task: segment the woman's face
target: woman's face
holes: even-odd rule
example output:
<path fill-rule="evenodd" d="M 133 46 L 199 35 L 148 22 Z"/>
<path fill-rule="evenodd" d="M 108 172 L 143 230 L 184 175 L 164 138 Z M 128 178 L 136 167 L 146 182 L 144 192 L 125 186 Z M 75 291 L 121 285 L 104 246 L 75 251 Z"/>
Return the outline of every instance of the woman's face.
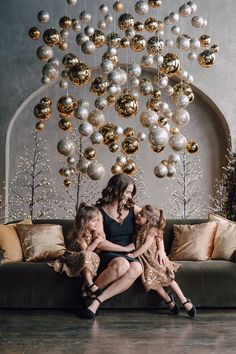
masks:
<path fill-rule="evenodd" d="M 141 210 L 136 216 L 135 220 L 136 224 L 140 225 L 141 226 L 146 224 L 148 220 L 147 215 Z"/>
<path fill-rule="evenodd" d="M 130 183 L 124 191 L 122 198 L 122 201 L 125 205 L 126 203 L 128 200 L 128 199 L 132 198 L 132 193 L 134 188 L 135 187 L 131 184 Z"/>

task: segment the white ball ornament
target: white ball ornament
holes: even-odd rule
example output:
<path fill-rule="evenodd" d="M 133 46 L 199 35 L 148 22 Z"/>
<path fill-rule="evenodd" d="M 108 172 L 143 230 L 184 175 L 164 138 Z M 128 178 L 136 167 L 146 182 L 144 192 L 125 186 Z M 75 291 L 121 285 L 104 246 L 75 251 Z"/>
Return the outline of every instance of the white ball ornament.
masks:
<path fill-rule="evenodd" d="M 113 21 L 113 16 L 111 14 L 107 14 L 104 19 L 106 23 L 112 23 Z"/>
<path fill-rule="evenodd" d="M 148 110 L 144 112 L 140 115 L 140 121 L 143 126 L 147 128 L 157 124 L 158 120 L 158 116 L 157 113 L 151 110 Z"/>
<path fill-rule="evenodd" d="M 45 44 L 41 44 L 43 45 L 39 46 L 36 52 L 36 54 L 38 58 L 39 59 L 43 61 L 47 62 L 49 59 L 54 57 L 53 49 L 49 46 Z"/>
<path fill-rule="evenodd" d="M 90 163 L 87 169 L 87 173 L 89 177 L 93 180 L 99 180 L 103 178 L 105 174 L 105 170 L 104 166 L 100 163 L 95 161 Z"/>
<path fill-rule="evenodd" d="M 95 100 L 95 104 L 94 102 L 96 108 L 100 110 L 103 110 L 108 105 L 107 100 L 105 97 L 99 97 Z"/>
<path fill-rule="evenodd" d="M 89 101 L 87 100 L 83 97 L 84 98 L 79 99 L 78 102 L 77 101 L 79 107 L 82 107 L 89 108 Z"/>
<path fill-rule="evenodd" d="M 167 176 L 168 170 L 168 168 L 164 165 L 161 163 L 159 164 L 154 168 L 154 172 L 155 176 L 159 178 L 163 178 L 163 177 Z"/>
<path fill-rule="evenodd" d="M 92 16 L 91 15 L 88 11 L 85 10 L 81 12 L 79 16 L 79 17 L 81 21 L 82 22 L 86 23 L 91 21 Z"/>
<path fill-rule="evenodd" d="M 203 27 L 204 23 L 204 18 L 203 20 L 202 16 L 194 16 L 191 21 L 192 26 L 196 28 L 200 28 Z"/>
<path fill-rule="evenodd" d="M 152 65 L 153 65 L 153 56 L 149 54 L 145 54 L 141 59 L 141 64 L 146 67 L 148 67 Z"/>
<path fill-rule="evenodd" d="M 46 11 L 40 11 L 37 16 L 37 17 L 39 21 L 39 22 L 43 23 L 47 23 L 50 19 L 50 14 Z"/>
<path fill-rule="evenodd" d="M 117 156 L 116 161 L 116 163 L 120 165 L 124 165 L 125 164 L 127 160 L 125 156 Z"/>
<path fill-rule="evenodd" d="M 88 117 L 89 113 L 87 108 L 83 106 L 79 106 L 75 109 L 74 113 L 74 117 L 80 120 L 86 120 Z"/>
<path fill-rule="evenodd" d="M 182 108 L 184 108 L 188 106 L 189 104 L 189 99 L 187 95 L 186 95 L 183 94 L 179 95 L 176 101 L 176 106 Z"/>
<path fill-rule="evenodd" d="M 65 156 L 70 156 L 74 154 L 75 150 L 75 145 L 73 140 L 68 137 L 64 137 L 59 141 L 57 145 L 57 149 L 59 153 Z"/>
<path fill-rule="evenodd" d="M 182 151 L 180 150 L 186 149 L 185 148 L 187 141 L 187 140 L 183 134 L 178 133 L 173 135 L 172 135 L 169 140 L 169 143 L 172 149 L 176 151 Z"/>
<path fill-rule="evenodd" d="M 171 32 L 176 35 L 179 35 L 180 33 L 180 27 L 175 25 L 171 28 Z"/>
<path fill-rule="evenodd" d="M 98 29 L 102 30 L 106 29 L 106 24 L 105 20 L 100 20 L 99 22 L 98 20 L 97 27 Z"/>
<path fill-rule="evenodd" d="M 122 135 L 124 131 L 122 127 L 120 126 L 116 126 L 114 129 L 114 134 L 117 135 Z"/>
<path fill-rule="evenodd" d="M 103 4 L 99 6 L 99 10 L 102 15 L 107 15 L 109 11 L 109 9 L 107 5 L 105 4 Z"/>
<path fill-rule="evenodd" d="M 67 0 L 68 5 L 73 6 L 77 4 L 77 0 Z"/>
<path fill-rule="evenodd" d="M 158 145 L 164 146 L 168 143 L 169 135 L 167 131 L 163 128 L 159 126 L 157 126 L 153 128 L 155 129 L 151 129 L 151 130 L 148 137 L 150 142 L 153 146 L 160 146 Z"/>
<path fill-rule="evenodd" d="M 114 67 L 114 65 L 112 61 L 108 59 L 104 60 L 101 63 L 100 67 L 103 72 L 107 74 L 108 73 L 112 71 L 113 71 Z"/>
<path fill-rule="evenodd" d="M 173 112 L 172 119 L 175 124 L 179 127 L 183 127 L 187 125 L 188 124 L 190 120 L 190 116 L 188 112 L 188 111 L 183 108 L 178 108 Z"/>
<path fill-rule="evenodd" d="M 173 177 L 176 173 L 176 168 L 172 165 L 168 165 L 167 169 L 168 167 L 167 177 Z"/>
<path fill-rule="evenodd" d="M 191 13 L 195 13 L 197 10 L 197 4 L 192 1 L 188 1 L 190 2 L 187 2 L 187 6 L 188 4 L 191 8 Z"/>
<path fill-rule="evenodd" d="M 192 52 L 188 54 L 188 59 L 191 61 L 195 61 L 197 58 L 197 54 L 196 53 L 192 53 Z"/>
<path fill-rule="evenodd" d="M 145 15 L 149 10 L 149 6 L 147 2 L 145 1 L 139 0 L 141 1 L 136 2 L 135 6 L 134 7 L 135 12 L 139 15 Z"/>
<path fill-rule="evenodd" d="M 176 45 L 178 49 L 185 51 L 189 49 L 190 45 L 190 39 L 188 38 L 184 35 L 181 35 L 177 37 L 176 41 Z"/>
<path fill-rule="evenodd" d="M 98 132 L 94 132 L 90 137 L 90 141 L 94 144 L 99 144 L 103 142 L 103 136 L 102 134 Z"/>
<path fill-rule="evenodd" d="M 76 37 L 76 41 L 78 45 L 78 46 L 82 46 L 83 43 L 87 41 L 89 41 L 89 37 L 82 32 L 80 32 Z"/>
<path fill-rule="evenodd" d="M 198 50 L 199 49 L 201 45 L 199 39 L 197 38 L 191 38 L 190 41 L 190 49 L 194 51 L 194 50 Z"/>
<path fill-rule="evenodd" d="M 80 134 L 84 136 L 90 136 L 93 132 L 93 127 L 90 123 L 86 122 L 82 122 L 79 126 L 79 128 L 78 129 Z"/>
<path fill-rule="evenodd" d="M 172 12 L 169 14 L 169 18 L 171 22 L 171 23 L 175 23 L 179 21 L 179 14 L 176 12 Z"/>
<path fill-rule="evenodd" d="M 132 77 L 137 77 L 135 78 L 139 77 L 142 71 L 141 67 L 138 63 L 134 63 L 128 66 L 128 70 L 127 71 L 129 76 Z"/>
<path fill-rule="evenodd" d="M 163 56 L 161 54 L 157 54 L 154 58 L 154 60 L 158 66 L 162 65 L 162 64 L 164 60 Z"/>
<path fill-rule="evenodd" d="M 83 42 L 81 46 L 81 49 L 84 54 L 89 55 L 93 54 L 95 52 L 96 48 L 95 44 L 91 41 L 89 40 L 84 42 Z"/>
<path fill-rule="evenodd" d="M 165 46 L 166 48 L 170 48 L 173 47 L 174 43 L 172 39 L 167 39 L 165 42 Z"/>
<path fill-rule="evenodd" d="M 91 25 L 87 25 L 84 29 L 84 33 L 88 36 L 92 36 L 94 34 L 95 30 L 93 26 Z"/>
<path fill-rule="evenodd" d="M 140 141 L 144 141 L 147 137 L 145 133 L 143 132 L 139 132 L 137 135 L 138 140 Z"/>
<path fill-rule="evenodd" d="M 132 88 L 133 87 L 138 87 L 140 82 L 138 78 L 133 78 L 131 81 Z"/>
<path fill-rule="evenodd" d="M 171 164 L 176 164 L 180 163 L 180 159 L 181 160 L 179 155 L 175 153 L 171 153 L 168 158 L 168 162 Z"/>
<path fill-rule="evenodd" d="M 188 4 L 184 4 L 179 7 L 179 12 L 180 16 L 185 17 L 189 16 L 192 12 L 191 6 L 188 5 Z"/>

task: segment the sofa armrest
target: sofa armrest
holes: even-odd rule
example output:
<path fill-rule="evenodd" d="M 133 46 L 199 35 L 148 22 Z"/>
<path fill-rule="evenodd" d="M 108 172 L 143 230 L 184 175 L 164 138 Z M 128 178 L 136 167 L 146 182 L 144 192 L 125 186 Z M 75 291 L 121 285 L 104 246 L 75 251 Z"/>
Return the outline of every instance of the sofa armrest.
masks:
<path fill-rule="evenodd" d="M 236 263 L 236 252 L 235 250 L 231 258 L 231 261 Z"/>

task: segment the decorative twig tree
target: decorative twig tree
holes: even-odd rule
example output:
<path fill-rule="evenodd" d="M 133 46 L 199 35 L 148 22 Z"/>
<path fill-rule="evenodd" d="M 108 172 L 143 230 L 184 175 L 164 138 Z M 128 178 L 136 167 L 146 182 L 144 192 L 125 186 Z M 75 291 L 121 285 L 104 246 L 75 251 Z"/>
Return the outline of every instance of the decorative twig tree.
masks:
<path fill-rule="evenodd" d="M 175 218 L 187 219 L 193 217 L 199 217 L 200 212 L 204 209 L 201 201 L 202 199 L 200 190 L 199 181 L 202 177 L 202 172 L 199 165 L 199 160 L 188 160 L 188 155 L 184 152 L 181 157 L 181 161 L 179 165 L 179 169 L 176 175 L 176 182 L 172 185 L 176 185 L 176 189 L 172 192 L 170 194 L 169 206 L 168 210 L 171 216 Z"/>
<path fill-rule="evenodd" d="M 37 132 L 33 134 L 33 146 L 29 148 L 24 147 L 24 153 L 21 157 L 19 166 L 17 168 L 17 172 L 10 185 L 8 211 L 10 220 L 14 220 L 22 218 L 26 218 L 35 219 L 56 217 L 56 210 L 54 206 L 58 204 L 57 197 L 53 179 L 49 177 L 52 176 L 52 171 L 49 164 L 46 151 L 47 149 L 45 140 L 39 137 Z"/>
<path fill-rule="evenodd" d="M 226 167 L 223 167 L 224 172 L 221 180 L 217 180 L 214 186 L 215 194 L 214 196 L 210 196 L 210 198 L 212 205 L 209 210 L 214 212 L 231 220 L 236 220 L 236 153 L 232 150 L 228 150 L 228 153 L 226 157 L 228 162 Z"/>

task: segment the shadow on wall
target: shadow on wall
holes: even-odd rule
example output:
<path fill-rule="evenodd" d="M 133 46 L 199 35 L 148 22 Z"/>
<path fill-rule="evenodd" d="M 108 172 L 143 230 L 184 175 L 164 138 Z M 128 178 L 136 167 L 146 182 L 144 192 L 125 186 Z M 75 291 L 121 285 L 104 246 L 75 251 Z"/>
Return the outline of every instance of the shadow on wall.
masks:
<path fill-rule="evenodd" d="M 60 139 L 68 134 L 58 128 L 59 116 L 56 106 L 58 98 L 66 94 L 58 86 L 55 81 L 52 85 L 42 87 L 27 98 L 12 118 L 7 132 L 6 147 L 5 193 L 6 205 L 9 198 L 10 184 L 15 176 L 24 152 L 25 147 L 30 148 L 33 144 L 32 132 L 34 132 L 37 121 L 33 113 L 35 105 L 45 96 L 52 98 L 53 115 L 45 123 L 45 129 L 38 134 L 46 141 L 46 151 L 52 173 L 51 177 L 54 182 L 57 193 L 64 198 L 68 196 L 68 192 L 63 184 L 63 179 L 57 171 L 66 164 L 66 158 L 57 152 L 57 144 Z M 188 157 L 200 160 L 199 164 L 202 171 L 202 179 L 199 183 L 204 200 L 208 205 L 208 196 L 213 193 L 213 187 L 215 180 L 220 178 L 222 174 L 222 166 L 226 165 L 226 151 L 231 145 L 230 133 L 228 125 L 222 113 L 210 98 L 196 87 L 192 86 L 195 95 L 195 99 L 188 108 L 191 120 L 189 125 L 180 130 L 188 139 L 197 140 L 199 147 L 199 152 Z M 146 189 L 146 194 L 142 201 L 159 205 L 169 205 L 169 195 L 164 191 L 175 188 L 176 178 L 167 178 L 159 179 L 153 174 L 153 169 L 158 163 L 167 158 L 171 150 L 167 146 L 162 153 L 154 153 L 147 141 L 140 142 L 140 147 L 136 156 L 140 171 L 144 171 L 142 175 Z M 107 108 L 104 112 L 107 121 L 112 122 L 125 128 L 129 126 L 135 129 L 137 133 L 144 130 L 147 135 L 148 130 L 142 126 L 139 120 L 139 116 L 145 109 L 145 97 L 140 97 L 139 112 L 135 118 L 126 119 L 118 117 L 114 107 Z M 117 154 L 111 153 L 104 144 L 96 146 L 97 152 L 96 160 L 105 165 L 106 173 L 104 179 L 96 183 L 96 190 L 101 192 L 111 174 L 110 167 L 115 161 Z M 78 98 L 86 97 L 92 108 L 96 97 L 88 94 L 85 88 L 79 88 L 72 87 L 69 93 Z M 66 209 L 59 207 L 56 212 L 57 218 L 67 218 Z M 72 122 L 77 135 L 79 120 L 73 117 Z M 91 144 L 89 138 L 82 138 L 83 148 Z M 69 194 L 76 195 L 76 191 L 71 185 Z M 206 217 L 204 210 L 202 215 L 194 215 L 198 217 Z M 168 206 L 167 206 L 166 214 L 168 218 Z"/>

